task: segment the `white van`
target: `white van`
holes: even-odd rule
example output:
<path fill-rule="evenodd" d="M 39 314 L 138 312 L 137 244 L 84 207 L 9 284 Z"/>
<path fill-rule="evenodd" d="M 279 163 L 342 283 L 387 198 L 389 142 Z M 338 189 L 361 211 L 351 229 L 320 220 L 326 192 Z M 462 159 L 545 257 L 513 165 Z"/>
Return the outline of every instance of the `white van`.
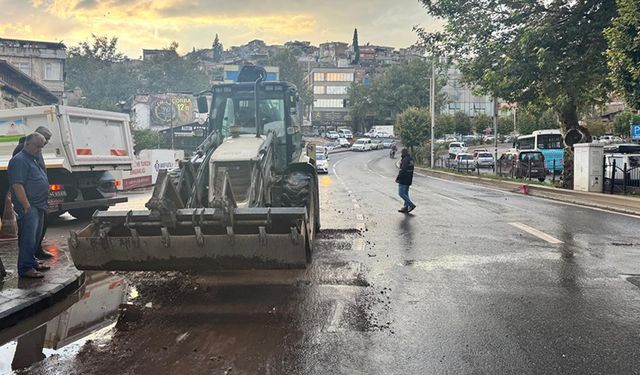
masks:
<path fill-rule="evenodd" d="M 338 133 L 341 138 L 349 139 L 352 139 L 353 137 L 351 130 L 347 129 L 340 129 L 339 128 Z"/>
<path fill-rule="evenodd" d="M 449 145 L 449 154 L 455 155 L 462 152 L 466 152 L 467 151 L 467 147 L 465 143 L 463 142 L 451 142 Z"/>
<path fill-rule="evenodd" d="M 351 150 L 354 151 L 370 151 L 372 146 L 372 142 L 371 139 L 367 138 L 361 138 L 357 140 L 356 140 L 354 144 L 351 146 Z"/>

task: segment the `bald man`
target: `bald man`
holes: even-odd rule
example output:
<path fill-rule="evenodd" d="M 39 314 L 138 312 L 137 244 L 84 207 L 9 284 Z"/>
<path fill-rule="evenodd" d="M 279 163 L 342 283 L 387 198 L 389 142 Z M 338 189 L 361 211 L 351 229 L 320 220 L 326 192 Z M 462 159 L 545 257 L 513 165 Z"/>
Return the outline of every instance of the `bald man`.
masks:
<path fill-rule="evenodd" d="M 53 255 L 44 249 L 42 245 L 48 225 L 48 215 L 45 214 L 44 222 L 41 236 L 38 242 L 36 253 L 36 257 L 40 259 L 50 259 Z M 39 126 L 34 132 L 41 134 L 45 139 L 45 145 L 48 143 L 52 136 L 51 131 L 47 127 L 43 126 Z M 13 152 L 13 156 L 19 153 L 23 149 L 26 137 L 22 137 Z M 38 163 L 41 167 L 46 173 L 46 165 L 41 152 L 38 156 Z"/>
<path fill-rule="evenodd" d="M 39 133 L 31 133 L 25 139 L 24 148 L 9 161 L 8 170 L 8 175 L 12 193 L 12 200 L 18 221 L 18 244 L 19 248 L 18 261 L 18 273 L 20 277 L 29 278 L 41 278 L 45 276 L 39 271 L 47 271 L 49 267 L 38 262 L 35 256 L 41 234 L 48 205 L 49 181 L 45 170 L 39 164 L 42 150 L 46 143 L 45 137 Z"/>

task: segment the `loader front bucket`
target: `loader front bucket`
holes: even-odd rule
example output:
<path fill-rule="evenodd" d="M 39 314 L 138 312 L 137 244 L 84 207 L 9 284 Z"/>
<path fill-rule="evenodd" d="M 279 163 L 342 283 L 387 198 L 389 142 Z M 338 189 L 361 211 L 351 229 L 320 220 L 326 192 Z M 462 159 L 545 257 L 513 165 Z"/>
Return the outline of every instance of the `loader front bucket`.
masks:
<path fill-rule="evenodd" d="M 221 270 L 304 268 L 310 259 L 309 229 L 307 225 L 306 208 L 235 208 L 228 212 L 214 208 L 178 209 L 171 225 L 167 225 L 167 218 L 158 217 L 148 210 L 121 212 L 100 211 L 95 214 L 91 224 L 79 232 L 70 234 L 69 246 L 75 266 L 81 270 L 164 271 L 174 270 L 203 272 Z"/>

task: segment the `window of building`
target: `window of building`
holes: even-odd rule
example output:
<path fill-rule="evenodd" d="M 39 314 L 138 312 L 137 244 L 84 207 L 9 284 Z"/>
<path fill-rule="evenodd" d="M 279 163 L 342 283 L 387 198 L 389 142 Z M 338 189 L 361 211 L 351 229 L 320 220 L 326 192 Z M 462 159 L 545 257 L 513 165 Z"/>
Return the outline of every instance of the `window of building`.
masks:
<path fill-rule="evenodd" d="M 335 95 L 346 95 L 347 93 L 347 86 L 327 86 L 326 89 L 326 94 Z"/>
<path fill-rule="evenodd" d="M 313 93 L 316 94 L 325 94 L 325 86 L 314 86 L 313 89 Z"/>
<path fill-rule="evenodd" d="M 352 82 L 353 80 L 354 74 L 352 73 L 326 73 L 326 81 L 333 82 Z"/>
<path fill-rule="evenodd" d="M 31 74 L 31 66 L 30 62 L 18 62 L 14 64 L 19 70 L 25 74 L 30 76 Z"/>
<path fill-rule="evenodd" d="M 62 75 L 61 66 L 60 62 L 46 62 L 45 65 L 45 80 L 49 80 L 58 81 L 62 80 Z"/>
<path fill-rule="evenodd" d="M 325 73 L 314 73 L 314 81 L 316 81 L 320 82 L 325 81 Z"/>
<path fill-rule="evenodd" d="M 314 100 L 314 107 L 317 108 L 343 108 L 343 99 L 318 99 Z"/>

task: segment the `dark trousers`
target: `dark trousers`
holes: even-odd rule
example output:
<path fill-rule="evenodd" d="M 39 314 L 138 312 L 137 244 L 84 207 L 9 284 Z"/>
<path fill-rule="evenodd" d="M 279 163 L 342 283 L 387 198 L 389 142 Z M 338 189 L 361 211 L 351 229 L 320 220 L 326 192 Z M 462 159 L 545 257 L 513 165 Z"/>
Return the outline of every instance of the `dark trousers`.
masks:
<path fill-rule="evenodd" d="M 46 231 L 48 226 L 49 218 L 47 212 L 44 213 L 44 214 L 42 230 L 41 236 L 39 238 L 36 248 L 36 254 L 40 253 L 44 249 L 42 245 L 42 243 L 45 237 Z"/>
<path fill-rule="evenodd" d="M 44 220 L 45 210 L 36 209 L 32 207 L 28 212 L 18 212 L 18 245 L 19 249 L 18 260 L 18 273 L 21 277 L 28 271 L 37 267 L 38 263 L 35 256 L 36 252 L 36 248 L 41 238 Z"/>

